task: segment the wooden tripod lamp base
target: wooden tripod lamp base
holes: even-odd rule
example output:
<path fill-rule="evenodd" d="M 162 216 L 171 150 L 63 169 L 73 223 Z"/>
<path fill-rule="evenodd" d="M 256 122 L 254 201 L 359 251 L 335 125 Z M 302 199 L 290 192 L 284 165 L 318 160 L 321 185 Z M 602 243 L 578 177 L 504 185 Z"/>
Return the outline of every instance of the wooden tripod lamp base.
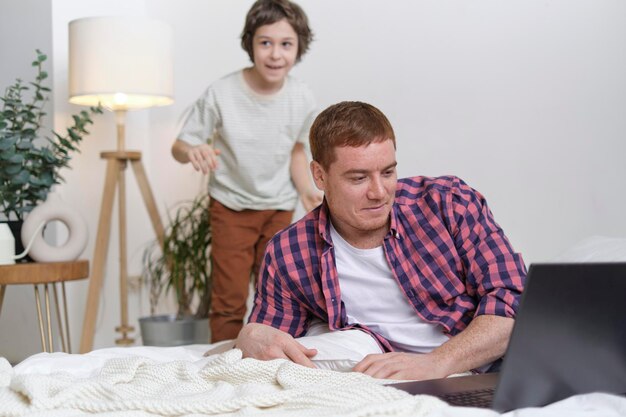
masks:
<path fill-rule="evenodd" d="M 103 282 L 104 266 L 106 261 L 109 243 L 111 224 L 111 215 L 116 188 L 118 192 L 119 226 L 120 294 L 121 324 L 115 330 L 121 334 L 120 338 L 115 341 L 117 345 L 129 345 L 135 342 L 129 335 L 135 329 L 128 324 L 128 306 L 126 224 L 126 194 L 125 171 L 129 162 L 132 167 L 157 238 L 162 242 L 164 230 L 155 202 L 141 159 L 141 151 L 114 151 L 101 153 L 101 158 L 107 160 L 107 167 L 99 220 L 98 229 L 92 264 L 92 275 L 90 279 L 80 347 L 80 352 L 85 353 L 92 350 L 101 289 Z"/>

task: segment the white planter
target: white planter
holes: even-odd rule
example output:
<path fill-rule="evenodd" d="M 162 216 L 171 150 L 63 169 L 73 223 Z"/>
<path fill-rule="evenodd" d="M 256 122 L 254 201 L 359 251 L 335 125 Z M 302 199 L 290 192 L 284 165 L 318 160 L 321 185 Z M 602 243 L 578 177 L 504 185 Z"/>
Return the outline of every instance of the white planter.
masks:
<path fill-rule="evenodd" d="M 209 330 L 208 319 L 197 319 L 193 317 L 186 317 L 182 319 L 176 319 L 176 315 L 160 315 L 139 318 L 140 328 L 144 346 L 174 346 L 194 344 L 209 344 Z"/>
<path fill-rule="evenodd" d="M 85 249 L 88 239 L 88 229 L 86 220 L 74 207 L 62 201 L 59 195 L 55 192 L 49 192 L 46 201 L 34 208 L 26 217 L 21 230 L 21 240 L 26 246 L 32 239 L 32 245 L 28 253 L 31 258 L 40 262 L 50 262 L 71 261 L 77 259 Z M 55 220 L 62 222 L 68 229 L 69 236 L 66 242 L 59 246 L 50 245 L 44 238 L 40 228 Z"/>

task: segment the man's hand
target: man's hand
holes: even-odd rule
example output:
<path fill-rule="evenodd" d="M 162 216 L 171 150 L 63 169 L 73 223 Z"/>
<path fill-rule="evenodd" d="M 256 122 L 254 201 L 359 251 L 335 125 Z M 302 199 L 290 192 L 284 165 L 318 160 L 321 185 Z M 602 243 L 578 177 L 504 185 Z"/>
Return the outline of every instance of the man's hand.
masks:
<path fill-rule="evenodd" d="M 436 355 L 430 354 L 407 353 L 399 352 L 392 352 L 380 354 L 369 354 L 360 362 L 354 367 L 353 371 L 360 372 L 373 377 L 381 379 L 414 380 L 423 380 L 448 377 L 449 373 L 446 370 L 445 364 Z"/>
<path fill-rule="evenodd" d="M 243 327 L 236 340 L 235 347 L 242 350 L 244 359 L 248 357 L 263 360 L 268 360 L 282 358 L 290 360 L 298 364 L 312 368 L 316 367 L 310 359 L 317 354 L 317 349 L 308 349 L 296 341 L 291 335 L 267 325 L 255 323 L 249 323 Z"/>

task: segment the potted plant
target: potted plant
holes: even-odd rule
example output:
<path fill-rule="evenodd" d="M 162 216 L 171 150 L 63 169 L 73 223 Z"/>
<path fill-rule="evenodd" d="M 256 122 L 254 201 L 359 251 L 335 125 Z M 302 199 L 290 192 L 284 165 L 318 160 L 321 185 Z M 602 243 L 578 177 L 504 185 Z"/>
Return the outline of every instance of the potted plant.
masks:
<path fill-rule="evenodd" d="M 47 56 L 37 49 L 37 56 L 32 66 L 36 68 L 36 76 L 34 81 L 26 83 L 19 78 L 5 90 L 4 95 L 0 97 L 1 104 L 0 113 L 0 214 L 8 221 L 16 238 L 16 251 L 20 252 L 19 247 L 21 243 L 19 230 L 21 222 L 32 209 L 45 200 L 52 186 L 63 181 L 60 171 L 62 167 L 68 167 L 72 152 L 78 151 L 78 145 L 87 133 L 86 126 L 92 123 L 91 115 L 103 112 L 100 107 L 91 107 L 89 111 L 84 110 L 72 116 L 73 124 L 62 134 L 52 131 L 53 137 L 42 137 L 40 132 L 43 126 L 42 120 L 45 115 L 44 107 L 49 98 L 50 89 L 43 84 L 49 75 L 42 69 Z"/>
<path fill-rule="evenodd" d="M 166 226 L 162 245 L 156 239 L 143 253 L 143 277 L 149 288 L 151 316 L 140 318 L 140 327 L 144 345 L 171 346 L 198 343 L 209 343 L 208 316 L 211 303 L 211 291 L 212 281 L 210 257 L 211 240 L 211 222 L 208 207 L 209 195 L 200 195 L 194 199 L 180 204 Z M 157 305 L 170 291 L 174 291 L 177 305 L 176 314 L 156 315 Z"/>

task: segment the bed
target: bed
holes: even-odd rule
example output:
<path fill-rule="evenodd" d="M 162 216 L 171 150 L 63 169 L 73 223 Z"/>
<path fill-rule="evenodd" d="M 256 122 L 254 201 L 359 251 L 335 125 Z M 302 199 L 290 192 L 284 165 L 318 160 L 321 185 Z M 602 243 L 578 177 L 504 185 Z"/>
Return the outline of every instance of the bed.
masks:
<path fill-rule="evenodd" d="M 13 367 L 0 356 L 0 416 L 63 417 L 96 415 L 122 417 L 163 416 L 364 416 L 494 417 L 500 414 L 489 410 L 453 407 L 431 396 L 413 396 L 384 384 L 390 381 L 375 379 L 349 371 L 365 354 L 381 352 L 372 338 L 359 331 L 328 333 L 324 324 L 316 323 L 311 326 L 307 336 L 298 340 L 306 346 L 317 348 L 319 353 L 313 360 L 318 369 L 305 368 L 283 360 L 265 362 L 242 358 L 239 349 L 227 349 L 227 343 L 164 348 L 152 347 L 108 348 L 95 350 L 86 354 L 43 353 L 34 355 Z M 609 417 L 626 416 L 626 397 L 600 393 L 590 393 L 569 398 L 542 408 L 527 408 L 504 413 L 505 417 Z M 562 256 L 559 260 L 592 261 L 626 260 L 626 239 L 593 237 L 584 241 Z M 214 353 L 205 357 L 207 350 Z"/>
<path fill-rule="evenodd" d="M 384 384 L 388 381 L 374 379 L 359 373 L 344 372 L 354 359 L 339 351 L 321 352 L 316 364 L 320 369 L 306 368 L 284 360 L 262 361 L 243 359 L 239 350 L 232 349 L 206 356 L 207 350 L 219 351 L 219 345 L 191 345 L 182 347 L 140 347 L 99 349 L 86 354 L 42 353 L 34 355 L 12 367 L 4 358 L 0 358 L 0 416 L 27 416 L 66 417 L 91 415 L 125 417 L 154 416 L 412 416 L 447 417 L 463 416 L 476 417 L 499 416 L 496 412 L 481 409 L 452 407 L 432 396 L 413 396 Z M 509 417 L 599 417 L 626 416 L 626 398 L 602 393 L 593 393 L 573 397 L 546 407 L 517 410 L 504 414 Z"/>

